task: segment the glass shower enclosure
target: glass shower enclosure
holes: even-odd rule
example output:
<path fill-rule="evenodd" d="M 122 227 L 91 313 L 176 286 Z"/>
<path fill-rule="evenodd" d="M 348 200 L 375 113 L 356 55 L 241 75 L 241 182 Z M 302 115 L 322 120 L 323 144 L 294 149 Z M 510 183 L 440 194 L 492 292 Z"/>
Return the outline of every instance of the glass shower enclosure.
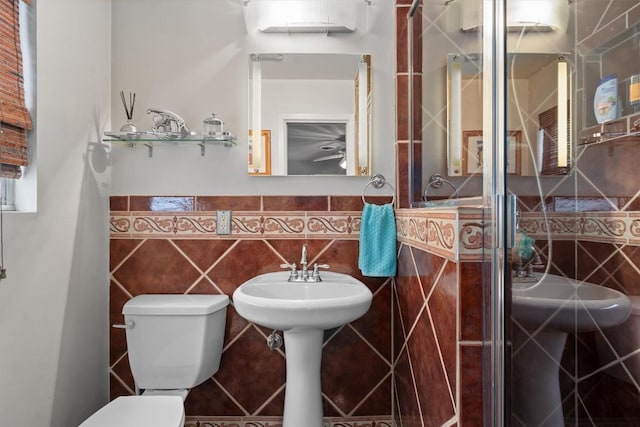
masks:
<path fill-rule="evenodd" d="M 411 128 L 409 153 L 419 153 L 409 162 L 410 208 L 428 212 L 474 207 L 482 211 L 482 317 L 482 362 L 477 364 L 482 371 L 482 424 L 498 426 L 575 426 L 640 425 L 640 327 L 636 324 L 640 309 L 640 182 L 637 172 L 640 144 L 640 5 L 634 0 L 415 0 L 408 15 L 410 120 Z M 449 421 L 465 425 L 464 407 Z M 397 418 L 401 425 L 413 425 L 401 413 Z"/>

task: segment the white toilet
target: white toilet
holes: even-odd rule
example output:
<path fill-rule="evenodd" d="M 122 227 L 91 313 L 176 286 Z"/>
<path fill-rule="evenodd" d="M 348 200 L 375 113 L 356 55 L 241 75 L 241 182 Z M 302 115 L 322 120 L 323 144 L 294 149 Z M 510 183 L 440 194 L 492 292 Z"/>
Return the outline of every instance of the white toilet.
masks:
<path fill-rule="evenodd" d="M 80 425 L 82 427 L 183 427 L 185 419 L 183 403 L 190 389 L 210 378 L 219 368 L 223 344 L 227 307 L 230 299 L 225 295 L 140 295 L 130 300 L 122 307 L 126 325 L 113 325 L 126 329 L 126 336 L 129 361 L 136 386 L 142 395 L 119 397 L 102 408 Z"/>
<path fill-rule="evenodd" d="M 621 324 L 610 328 L 603 329 L 602 332 L 610 344 L 607 343 L 599 333 L 596 338 L 597 349 L 601 364 L 604 366 L 617 360 L 611 349 L 612 346 L 620 359 L 639 349 L 640 347 L 640 296 L 629 296 L 631 303 L 631 313 L 628 319 Z M 628 358 L 623 362 L 629 373 L 626 372 L 620 363 L 615 363 L 604 371 L 617 378 L 630 383 L 636 382 L 640 385 L 640 357 L 637 355 Z"/>

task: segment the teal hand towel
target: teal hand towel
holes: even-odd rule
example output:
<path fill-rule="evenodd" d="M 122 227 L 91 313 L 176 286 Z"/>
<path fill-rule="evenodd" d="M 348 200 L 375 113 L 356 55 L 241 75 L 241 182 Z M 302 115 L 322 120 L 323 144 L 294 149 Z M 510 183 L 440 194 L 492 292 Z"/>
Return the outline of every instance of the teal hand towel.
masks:
<path fill-rule="evenodd" d="M 365 203 L 362 213 L 359 242 L 359 254 L 358 265 L 364 276 L 375 277 L 391 277 L 396 275 L 397 265 L 396 242 L 396 223 L 392 204 L 378 205 Z"/>

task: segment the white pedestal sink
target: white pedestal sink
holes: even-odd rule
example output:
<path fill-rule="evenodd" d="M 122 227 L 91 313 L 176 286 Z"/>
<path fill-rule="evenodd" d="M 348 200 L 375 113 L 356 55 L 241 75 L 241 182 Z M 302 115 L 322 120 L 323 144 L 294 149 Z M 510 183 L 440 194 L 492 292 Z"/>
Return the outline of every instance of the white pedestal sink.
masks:
<path fill-rule="evenodd" d="M 322 401 L 320 379 L 320 369 L 323 338 L 323 331 L 343 325 L 357 319 L 366 313 L 371 305 L 372 293 L 363 283 L 346 274 L 327 272 L 321 273 L 322 282 L 288 282 L 289 273 L 284 271 L 264 274 L 254 277 L 237 288 L 233 295 L 234 308 L 243 318 L 267 328 L 283 330 L 286 347 L 286 382 L 283 427 L 323 427 Z"/>
<path fill-rule="evenodd" d="M 627 296 L 615 290 L 597 285 L 550 274 L 537 274 L 535 281 L 527 283 L 512 283 L 512 316 L 516 323 L 522 327 L 515 326 L 513 336 L 513 411 L 517 418 L 526 425 L 545 426 L 564 426 L 559 379 L 559 370 L 567 334 L 588 331 L 592 331 L 613 326 L 624 322 L 630 314 L 630 301 Z"/>

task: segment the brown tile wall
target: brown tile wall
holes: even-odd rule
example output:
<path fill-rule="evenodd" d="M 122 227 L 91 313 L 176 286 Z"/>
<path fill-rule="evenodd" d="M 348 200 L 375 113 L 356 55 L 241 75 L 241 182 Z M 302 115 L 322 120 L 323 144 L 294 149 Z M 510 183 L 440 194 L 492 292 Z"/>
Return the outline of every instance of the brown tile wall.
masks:
<path fill-rule="evenodd" d="M 308 243 L 310 261 L 330 264 L 333 271 L 350 274 L 365 282 L 374 294 L 372 307 L 364 317 L 343 327 L 326 332 L 322 363 L 322 380 L 325 416 L 343 419 L 391 415 L 392 366 L 391 339 L 391 279 L 362 277 L 357 266 L 358 243 L 357 234 L 351 229 L 344 231 L 344 237 L 322 238 L 316 234 L 314 238 L 287 235 L 287 228 L 263 231 L 262 237 L 238 238 L 234 236 L 220 236 L 196 227 L 191 238 L 170 225 L 167 231 L 162 228 L 163 222 L 176 223 L 173 218 L 190 214 L 198 218 L 216 217 L 214 209 L 239 209 L 264 213 L 285 212 L 290 218 L 303 217 L 311 210 L 315 219 L 330 221 L 337 209 L 342 216 L 348 208 L 355 219 L 362 208 L 361 196 L 317 197 L 243 196 L 113 196 L 111 200 L 112 234 L 110 245 L 110 324 L 122 323 L 121 308 L 133 296 L 145 293 L 178 293 L 231 294 L 244 281 L 257 274 L 278 270 L 281 263 L 298 259 L 302 243 Z M 282 415 L 285 378 L 285 356 L 283 351 L 268 351 L 266 337 L 270 331 L 244 321 L 229 305 L 221 367 L 212 379 L 193 389 L 186 402 L 186 411 L 189 418 L 219 416 L 265 417 Z M 134 386 L 127 359 L 125 335 L 122 329 L 110 329 L 111 397 L 133 394 Z M 122 233 L 120 218 L 136 217 L 129 225 L 145 224 L 145 236 Z M 384 196 L 373 202 L 389 201 Z"/>
<path fill-rule="evenodd" d="M 640 233 L 637 225 L 639 196 L 637 174 L 637 161 L 640 139 L 636 135 L 615 141 L 592 145 L 579 152 L 577 167 L 591 181 L 582 185 L 588 190 L 596 184 L 599 192 L 608 198 L 602 203 L 584 198 L 578 199 L 578 210 L 612 210 L 610 219 L 596 215 L 582 219 L 580 231 L 592 228 L 591 224 L 598 224 L 599 232 L 589 236 L 585 233 L 570 241 L 553 241 L 552 267 L 554 272 L 616 289 L 628 295 L 640 295 Z M 628 80 L 632 75 L 640 73 L 640 62 L 628 58 L 638 58 L 640 51 L 638 28 L 640 21 L 640 3 L 636 0 L 617 0 L 610 2 L 600 2 L 596 0 L 579 0 L 575 2 L 577 38 L 577 83 L 578 129 L 596 125 L 592 109 L 593 95 L 601 77 L 614 73 L 618 79 L 618 90 L 622 119 L 602 127 L 604 132 L 637 131 L 633 126 L 637 118 L 637 110 L 628 104 Z M 598 370 L 603 364 L 596 351 L 596 339 L 604 332 L 596 331 L 569 337 L 562 363 L 567 370 L 578 375 L 564 375 L 561 379 L 563 396 L 569 404 L 565 406 L 565 418 L 594 425 L 609 425 L 624 421 L 624 425 L 640 425 L 640 393 L 638 387 Z M 542 239 L 538 243 L 544 254 L 548 241 Z M 623 363 L 637 363 L 640 357 L 636 355 Z M 599 209 L 582 208 L 595 203 L 603 208 Z M 612 360 L 625 358 L 629 354 L 620 354 Z M 620 228 L 623 220 L 628 221 Z M 575 254 L 574 258 L 565 255 Z"/>
<path fill-rule="evenodd" d="M 398 206 L 402 208 L 410 207 L 410 200 L 420 200 L 422 173 L 421 159 L 422 155 L 422 127 L 421 118 L 422 92 L 421 88 L 422 82 L 422 24 L 421 14 L 422 6 L 419 7 L 413 20 L 414 47 L 413 76 L 414 91 L 413 106 L 414 115 L 411 124 L 409 114 L 409 72 L 408 49 L 408 24 L 407 17 L 412 2 L 405 0 L 396 0 L 396 7 L 396 161 L 396 175 Z M 413 126 L 414 151 L 413 156 L 413 169 L 414 195 L 410 198 L 408 167 L 409 167 L 409 127 Z"/>
<path fill-rule="evenodd" d="M 482 362 L 486 348 L 482 346 L 482 324 L 487 318 L 482 302 L 489 295 L 478 284 L 483 271 L 481 263 L 467 262 L 457 263 L 403 243 L 400 247 L 398 276 L 394 285 L 393 326 L 396 424 L 404 426 L 440 425 L 449 421 L 454 425 L 482 425 L 482 415 L 490 403 L 482 398 Z M 553 272 L 617 288 L 630 295 L 640 295 L 640 257 L 637 241 L 638 229 L 636 220 L 639 201 L 634 161 L 637 157 L 638 137 L 621 140 L 627 147 L 603 144 L 582 154 L 582 164 L 602 164 L 603 159 L 611 158 L 613 151 L 620 152 L 611 167 L 599 167 L 611 177 L 617 196 L 604 188 L 599 192 L 608 197 L 547 197 L 544 201 L 548 212 L 627 212 L 623 220 L 610 221 L 606 214 L 595 218 L 593 227 L 581 226 L 582 235 L 598 234 L 599 226 L 603 224 L 600 240 L 619 232 L 613 225 L 625 224 L 625 233 L 635 236 L 623 243 L 582 240 L 570 229 L 571 236 L 563 235 L 554 241 Z M 566 403 L 580 402 L 580 407 L 565 407 L 566 419 L 591 425 L 600 425 L 599 420 L 617 421 L 624 418 L 628 425 L 640 425 L 638 388 L 603 373 L 578 383 L 576 378 L 562 377 L 562 386 Z M 629 76 L 640 72 L 637 61 L 627 60 L 639 55 L 637 34 L 596 59 L 577 56 L 576 124 L 595 125 L 591 102 L 600 75 L 618 73 L 621 99 L 627 95 L 626 83 Z M 592 52 L 607 43 L 612 35 L 637 25 L 640 20 L 640 5 L 637 0 L 576 0 L 577 22 L 578 53 Z M 397 120 L 397 182 L 399 207 L 408 207 L 408 128 L 413 125 L 419 151 L 422 137 L 419 123 L 408 123 L 408 78 L 406 14 L 411 0 L 397 0 L 397 75 L 396 84 Z M 568 342 L 563 365 L 568 373 L 580 366 L 582 375 L 601 367 L 595 353 L 595 332 L 572 337 Z M 519 199 L 522 212 L 537 212 L 541 211 L 540 198 Z M 421 59 L 415 62 L 414 86 L 420 87 L 422 80 Z M 415 28 L 416 53 L 422 54 L 421 28 Z M 566 224 L 585 224 L 587 218 L 583 215 L 569 223 L 558 220 L 559 230 Z M 450 306 L 457 306 L 460 314 L 455 319 L 455 329 L 451 324 Z M 637 118 L 631 114 L 624 129 L 630 129 Z M 451 374 L 451 365 L 458 365 L 459 379 Z M 457 345 L 457 356 L 451 361 L 451 345 Z M 455 286 L 445 280 L 450 274 L 457 278 Z M 544 251 L 547 245 L 544 239 L 539 239 L 538 247 Z M 633 113 L 628 105 L 623 105 L 623 114 Z M 605 131 L 615 131 L 615 123 L 606 127 Z M 443 291 L 439 301 L 437 290 Z M 416 164 L 418 177 L 422 172 Z M 441 276 L 429 277 L 441 271 Z"/>
<path fill-rule="evenodd" d="M 563 355 L 560 379 L 566 425 L 630 425 L 640 425 L 640 390 L 629 380 L 625 381 L 600 370 L 609 361 L 618 361 L 618 367 L 622 362 L 629 367 L 640 364 L 640 354 L 630 355 L 640 350 L 640 346 L 634 338 L 629 337 L 628 349 L 605 360 L 597 352 L 597 340 L 607 331 L 597 331 L 569 334 Z M 640 295 L 640 245 L 621 245 L 613 243 L 575 240 L 562 241 L 553 241 L 553 255 L 551 261 L 551 273 L 571 277 L 619 290 L 627 295 Z M 548 262 L 547 255 L 548 244 L 546 240 L 538 240 L 537 245 L 544 262 Z M 576 258 L 565 255 L 576 253 Z"/>
<path fill-rule="evenodd" d="M 484 348 L 482 338 L 482 323 L 483 319 L 482 264 L 478 262 L 465 262 L 459 263 L 405 244 L 401 244 L 398 259 L 398 273 L 394 284 L 393 337 L 395 361 L 394 365 L 396 400 L 395 423 L 400 426 L 440 426 L 452 422 L 462 426 L 477 426 L 483 423 L 482 367 Z"/>

